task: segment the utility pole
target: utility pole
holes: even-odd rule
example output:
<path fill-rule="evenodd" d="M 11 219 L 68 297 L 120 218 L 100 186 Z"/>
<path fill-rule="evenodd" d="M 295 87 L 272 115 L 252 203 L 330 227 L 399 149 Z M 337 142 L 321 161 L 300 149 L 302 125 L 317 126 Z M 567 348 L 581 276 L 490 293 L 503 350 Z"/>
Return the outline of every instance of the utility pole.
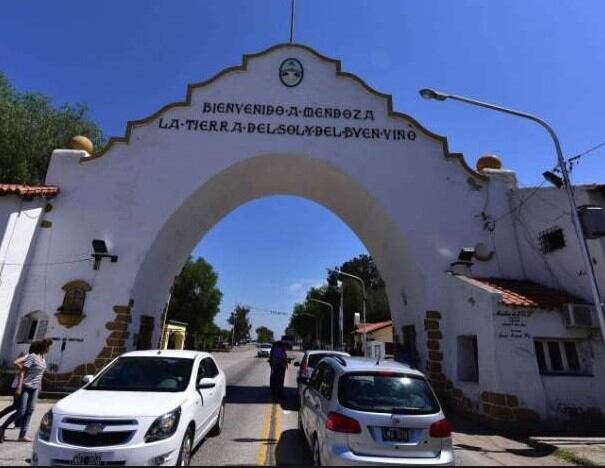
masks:
<path fill-rule="evenodd" d="M 290 41 L 289 41 L 291 44 L 294 43 L 294 30 L 295 14 L 296 0 L 291 0 L 291 8 L 290 29 Z"/>

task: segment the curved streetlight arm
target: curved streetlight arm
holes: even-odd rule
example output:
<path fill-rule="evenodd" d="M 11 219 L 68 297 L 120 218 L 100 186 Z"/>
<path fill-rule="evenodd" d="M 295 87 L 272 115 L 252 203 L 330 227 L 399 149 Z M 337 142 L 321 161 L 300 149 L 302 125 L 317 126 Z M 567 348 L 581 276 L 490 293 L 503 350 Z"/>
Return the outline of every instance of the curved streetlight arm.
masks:
<path fill-rule="evenodd" d="M 442 101 L 450 99 L 527 119 L 539 124 L 549 133 L 554 143 L 557 155 L 558 165 L 561 171 L 565 184 L 565 188 L 571 210 L 572 223 L 576 232 L 589 278 L 590 282 L 590 287 L 597 313 L 601 333 L 603 342 L 605 339 L 605 320 L 602 303 L 593 263 L 581 222 L 577 210 L 577 205 L 566 162 L 561 147 L 559 140 L 553 128 L 544 120 L 534 115 L 470 98 L 441 92 L 430 89 L 422 89 L 419 94 L 424 98 Z"/>
<path fill-rule="evenodd" d="M 309 301 L 324 305 L 329 307 L 330 309 L 331 331 L 331 349 L 334 349 L 334 311 L 333 307 L 331 303 L 325 301 L 312 298 L 309 298 Z"/>

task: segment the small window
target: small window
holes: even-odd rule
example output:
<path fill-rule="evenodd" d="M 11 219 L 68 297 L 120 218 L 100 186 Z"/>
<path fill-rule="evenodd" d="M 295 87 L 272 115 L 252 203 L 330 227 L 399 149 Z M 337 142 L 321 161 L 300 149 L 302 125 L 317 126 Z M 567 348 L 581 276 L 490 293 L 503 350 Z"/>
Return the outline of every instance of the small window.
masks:
<path fill-rule="evenodd" d="M 203 364 L 205 368 L 205 377 L 208 378 L 215 378 L 219 373 L 217 366 L 211 358 L 207 358 L 203 360 Z"/>
<path fill-rule="evenodd" d="M 17 332 L 16 341 L 17 343 L 22 344 L 30 343 L 44 339 L 46 336 L 49 321 L 47 314 L 41 311 L 37 311 L 23 316 L 22 318 Z"/>
<path fill-rule="evenodd" d="M 586 366 L 581 360 L 579 350 L 581 343 L 573 340 L 541 339 L 534 342 L 536 357 L 539 369 L 541 375 L 566 374 L 582 374 L 584 375 L 588 373 Z"/>
<path fill-rule="evenodd" d="M 63 302 L 61 306 L 58 310 L 63 314 L 70 315 L 82 315 L 87 292 L 91 290 L 91 287 L 86 282 L 77 280 L 68 283 L 62 288 L 65 292 Z"/>
<path fill-rule="evenodd" d="M 458 354 L 457 358 L 458 368 L 458 380 L 465 382 L 479 382 L 478 347 L 477 338 L 476 334 L 471 336 L 458 336 Z"/>
<path fill-rule="evenodd" d="M 562 229 L 557 227 L 541 232 L 539 238 L 540 246 L 543 253 L 549 253 L 564 248 L 566 244 L 565 239 L 564 233 Z"/>

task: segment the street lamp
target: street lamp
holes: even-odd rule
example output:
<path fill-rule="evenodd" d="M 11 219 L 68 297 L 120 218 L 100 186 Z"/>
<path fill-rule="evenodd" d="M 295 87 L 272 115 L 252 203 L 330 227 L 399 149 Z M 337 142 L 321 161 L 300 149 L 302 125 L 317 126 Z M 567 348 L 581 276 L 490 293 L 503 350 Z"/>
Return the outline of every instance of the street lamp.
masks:
<path fill-rule="evenodd" d="M 528 119 L 541 125 L 550 135 L 554 143 L 557 155 L 558 165 L 561 172 L 571 211 L 572 222 L 576 232 L 589 278 L 591 290 L 599 322 L 602 338 L 605 342 L 605 319 L 597 281 L 589 249 L 579 217 L 574 193 L 565 159 L 563 155 L 559 140 L 556 134 L 550 125 L 538 117 L 531 114 L 503 107 L 466 97 L 441 92 L 430 89 L 421 89 L 420 94 L 423 98 L 441 101 L 450 99 L 477 106 L 509 114 Z"/>
<path fill-rule="evenodd" d="M 361 284 L 362 288 L 363 301 L 362 314 L 362 321 L 365 325 L 366 321 L 366 303 L 367 299 L 366 295 L 365 284 L 362 278 L 342 271 L 338 269 L 328 269 L 329 272 L 335 273 L 340 276 L 345 276 L 357 280 Z M 365 357 L 367 352 L 366 348 L 367 342 L 367 335 L 365 331 L 362 335 L 363 339 L 363 356 Z"/>
<path fill-rule="evenodd" d="M 309 301 L 324 305 L 329 307 L 330 309 L 331 331 L 331 348 L 333 351 L 334 347 L 334 312 L 332 304 L 328 302 L 312 298 L 309 298 Z"/>

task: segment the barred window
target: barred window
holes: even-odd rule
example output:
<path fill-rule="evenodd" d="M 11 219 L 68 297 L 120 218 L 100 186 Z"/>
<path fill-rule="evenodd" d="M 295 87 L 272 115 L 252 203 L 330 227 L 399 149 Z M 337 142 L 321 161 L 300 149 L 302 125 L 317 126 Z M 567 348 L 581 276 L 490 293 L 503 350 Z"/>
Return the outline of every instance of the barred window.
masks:
<path fill-rule="evenodd" d="M 540 247 L 543 253 L 549 253 L 561 249 L 563 249 L 566 245 L 565 237 L 562 228 L 557 227 L 547 230 L 541 232 L 539 237 Z"/>

